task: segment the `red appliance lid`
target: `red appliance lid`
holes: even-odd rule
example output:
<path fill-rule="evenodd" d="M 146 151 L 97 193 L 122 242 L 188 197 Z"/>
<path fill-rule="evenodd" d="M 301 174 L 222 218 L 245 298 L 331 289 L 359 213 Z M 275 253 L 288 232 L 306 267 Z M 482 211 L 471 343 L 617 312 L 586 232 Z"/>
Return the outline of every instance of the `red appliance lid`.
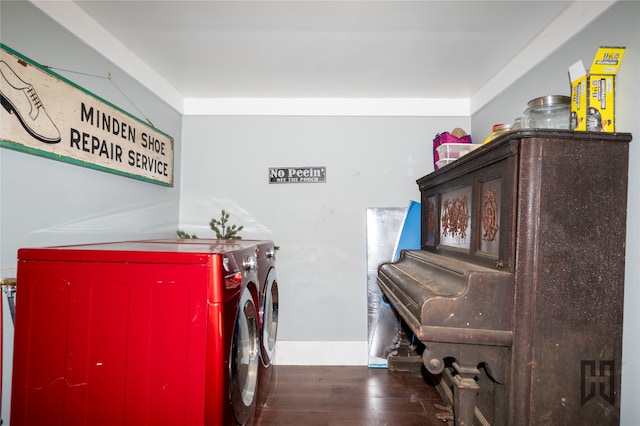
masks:
<path fill-rule="evenodd" d="M 183 239 L 158 239 L 154 240 L 141 240 L 58 246 L 38 248 L 23 248 L 18 250 L 18 260 L 43 260 L 112 261 L 144 262 L 151 261 L 162 261 L 170 263 L 209 263 L 211 256 L 248 251 L 255 251 L 259 245 L 272 244 L 270 241 L 252 240 Z"/>

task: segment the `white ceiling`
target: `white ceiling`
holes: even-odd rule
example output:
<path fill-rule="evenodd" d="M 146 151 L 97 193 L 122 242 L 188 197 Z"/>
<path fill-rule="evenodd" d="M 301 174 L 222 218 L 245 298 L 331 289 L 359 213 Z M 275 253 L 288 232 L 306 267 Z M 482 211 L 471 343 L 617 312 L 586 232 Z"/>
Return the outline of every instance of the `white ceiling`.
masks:
<path fill-rule="evenodd" d="M 81 0 L 31 1 L 80 37 L 97 46 L 99 51 L 172 104 L 183 102 L 186 98 L 208 99 L 229 98 L 455 98 L 474 99 L 489 98 L 557 48 L 611 5 L 615 1 L 365 1 L 272 1 L 173 1 L 169 0 L 115 1 Z"/>

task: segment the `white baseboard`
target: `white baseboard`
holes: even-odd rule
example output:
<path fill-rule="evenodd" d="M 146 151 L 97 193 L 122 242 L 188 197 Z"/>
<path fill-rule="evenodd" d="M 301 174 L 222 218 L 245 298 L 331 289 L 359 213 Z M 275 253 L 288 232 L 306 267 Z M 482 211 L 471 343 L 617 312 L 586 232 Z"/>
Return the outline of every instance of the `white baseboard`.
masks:
<path fill-rule="evenodd" d="M 364 366 L 368 365 L 368 341 L 277 341 L 275 353 L 274 364 L 279 365 L 360 365 Z"/>

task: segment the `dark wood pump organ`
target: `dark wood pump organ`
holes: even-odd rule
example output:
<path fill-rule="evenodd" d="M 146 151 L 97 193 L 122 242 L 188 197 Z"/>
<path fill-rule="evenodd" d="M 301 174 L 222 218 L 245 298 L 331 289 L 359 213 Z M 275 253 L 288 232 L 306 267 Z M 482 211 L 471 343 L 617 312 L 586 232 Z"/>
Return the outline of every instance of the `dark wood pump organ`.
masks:
<path fill-rule="evenodd" d="M 379 266 L 378 283 L 387 298 L 416 337 L 424 344 L 423 363 L 432 375 L 442 396 L 453 408 L 456 425 L 619 425 L 628 154 L 631 135 L 553 130 L 531 130 L 508 133 L 417 181 L 421 194 L 421 250 L 404 251 L 398 261 Z"/>

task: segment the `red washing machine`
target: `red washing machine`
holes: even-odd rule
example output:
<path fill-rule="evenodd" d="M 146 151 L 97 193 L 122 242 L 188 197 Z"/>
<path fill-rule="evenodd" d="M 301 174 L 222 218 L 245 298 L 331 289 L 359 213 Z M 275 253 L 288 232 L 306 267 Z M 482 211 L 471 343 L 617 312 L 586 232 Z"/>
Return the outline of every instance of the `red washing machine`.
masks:
<path fill-rule="evenodd" d="M 273 242 L 266 241 L 229 240 L 148 240 L 19 250 L 18 259 L 13 378 L 10 425 L 112 426 L 241 425 L 252 423 L 257 405 L 267 389 L 277 330 L 278 301 Z"/>

